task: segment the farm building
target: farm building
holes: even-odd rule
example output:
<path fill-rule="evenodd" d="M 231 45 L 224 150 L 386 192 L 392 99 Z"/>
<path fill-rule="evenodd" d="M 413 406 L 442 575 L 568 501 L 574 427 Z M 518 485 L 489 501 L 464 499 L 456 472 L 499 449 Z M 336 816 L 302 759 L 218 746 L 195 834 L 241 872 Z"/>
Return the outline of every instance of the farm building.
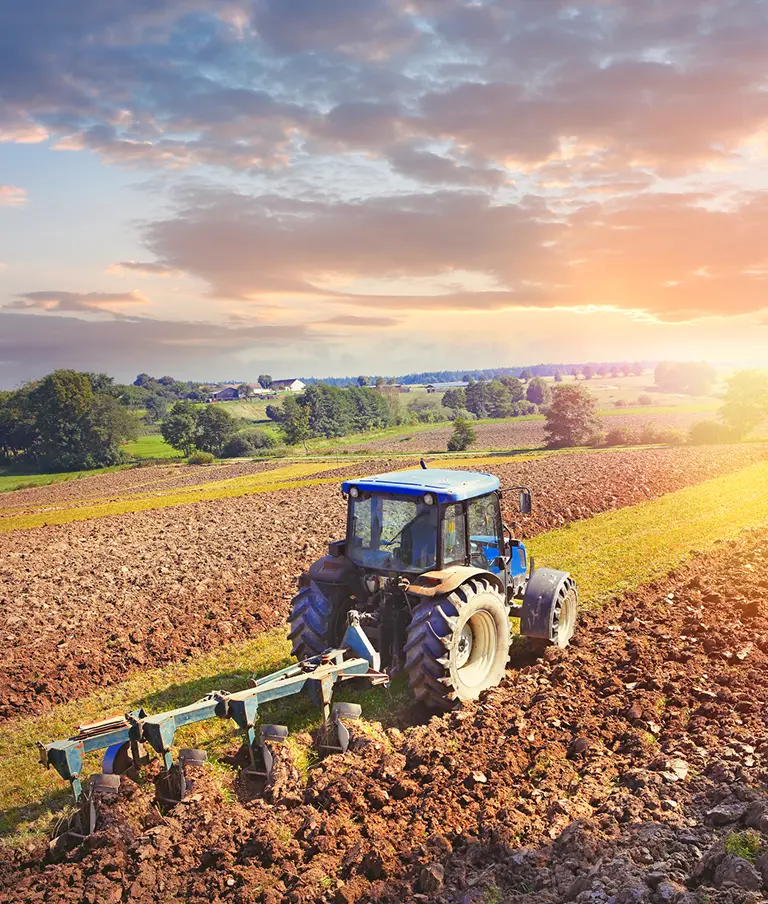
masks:
<path fill-rule="evenodd" d="M 301 392 L 305 388 L 306 384 L 299 379 L 289 378 L 290 379 L 277 380 L 273 380 L 271 386 L 271 390 L 282 391 Z"/>
<path fill-rule="evenodd" d="M 443 392 L 454 389 L 465 388 L 468 384 L 462 381 L 458 381 L 456 382 L 451 382 L 431 383 L 426 386 L 427 393 Z"/>
<path fill-rule="evenodd" d="M 237 400 L 239 397 L 239 388 L 235 385 L 226 385 L 210 393 L 208 397 L 208 401 L 222 401 Z"/>

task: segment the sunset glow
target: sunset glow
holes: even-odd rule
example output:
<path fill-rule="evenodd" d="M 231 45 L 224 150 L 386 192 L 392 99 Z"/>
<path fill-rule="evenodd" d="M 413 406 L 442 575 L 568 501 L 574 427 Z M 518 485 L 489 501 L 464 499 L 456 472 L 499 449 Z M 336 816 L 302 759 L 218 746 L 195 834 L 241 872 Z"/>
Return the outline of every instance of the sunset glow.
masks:
<path fill-rule="evenodd" d="M 691 359 L 768 365 L 768 90 L 768 5 L 758 0 L 574 0 L 248 0 L 244 2 L 43 0 L 33 18 L 22 5 L 4 4 L 0 21 L 0 385 L 7 388 L 61 366 L 107 371 L 122 379 L 147 370 L 186 379 L 253 378 L 259 373 L 320 376 L 553 362 Z"/>

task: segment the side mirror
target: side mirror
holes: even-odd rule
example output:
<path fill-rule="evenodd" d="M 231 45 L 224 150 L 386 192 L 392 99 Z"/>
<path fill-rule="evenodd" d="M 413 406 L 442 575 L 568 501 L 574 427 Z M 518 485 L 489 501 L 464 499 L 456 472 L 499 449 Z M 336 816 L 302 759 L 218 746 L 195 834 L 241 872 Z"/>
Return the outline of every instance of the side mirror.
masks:
<path fill-rule="evenodd" d="M 527 515 L 531 514 L 532 510 L 532 499 L 530 491 L 526 489 L 520 490 L 520 510 L 522 514 Z"/>

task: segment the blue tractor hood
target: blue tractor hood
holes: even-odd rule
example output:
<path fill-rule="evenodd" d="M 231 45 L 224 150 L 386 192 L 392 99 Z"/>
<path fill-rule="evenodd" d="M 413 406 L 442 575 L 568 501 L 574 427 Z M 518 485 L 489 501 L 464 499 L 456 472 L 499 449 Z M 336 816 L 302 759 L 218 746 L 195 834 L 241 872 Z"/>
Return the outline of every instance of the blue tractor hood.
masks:
<path fill-rule="evenodd" d="M 387 473 L 345 481 L 342 485 L 343 492 L 348 493 L 353 486 L 361 492 L 382 493 L 411 496 L 421 496 L 427 492 L 435 494 L 439 503 L 459 502 L 485 495 L 499 489 L 500 481 L 495 475 L 466 471 L 442 469 L 415 469 L 403 471 Z"/>

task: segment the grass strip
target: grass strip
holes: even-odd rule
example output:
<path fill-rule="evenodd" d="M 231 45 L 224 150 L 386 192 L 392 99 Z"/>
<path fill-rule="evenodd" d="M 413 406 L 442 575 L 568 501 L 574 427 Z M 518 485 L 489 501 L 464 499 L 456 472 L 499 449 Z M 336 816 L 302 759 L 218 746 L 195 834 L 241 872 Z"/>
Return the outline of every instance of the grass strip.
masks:
<path fill-rule="evenodd" d="M 314 475 L 338 468 L 338 464 L 297 463 L 273 470 L 252 475 L 176 489 L 167 492 L 157 491 L 144 494 L 133 494 L 120 498 L 34 513 L 0 518 L 0 533 L 4 533 L 103 517 L 247 495 L 252 494 L 335 482 L 337 478 L 300 479 L 305 475 Z"/>
<path fill-rule="evenodd" d="M 250 475 L 167 490 L 158 487 L 146 492 L 60 505 L 50 505 L 39 511 L 30 511 L 26 506 L 22 514 L 14 514 L 12 508 L 0 513 L 0 534 L 46 526 L 150 510 L 279 490 L 341 482 L 338 477 L 318 478 L 313 476 L 346 466 L 347 462 L 296 462 L 274 469 Z M 531 453 L 477 457 L 451 458 L 440 462 L 440 467 L 456 467 L 486 463 L 500 464 L 541 457 Z"/>
<path fill-rule="evenodd" d="M 528 547 L 539 563 L 570 570 L 578 579 L 583 606 L 595 606 L 663 575 L 688 558 L 712 547 L 716 542 L 733 538 L 745 529 L 768 523 L 768 461 L 650 501 L 595 517 L 535 538 Z M 224 646 L 192 660 L 132 675 L 119 685 L 104 689 L 79 701 L 57 706 L 43 715 L 14 720 L 0 727 L 0 835 L 16 835 L 4 843 L 16 844 L 50 827 L 50 809 L 65 806 L 69 792 L 55 772 L 43 772 L 37 764 L 34 741 L 66 737 L 78 723 L 143 706 L 153 713 L 192 702 L 213 689 L 229 690 L 246 686 L 249 675 L 264 675 L 288 663 L 290 648 L 283 629 L 277 629 L 245 642 Z M 213 760 L 238 743 L 233 723 L 210 721 L 180 731 L 179 744 L 207 748 Z M 304 730 L 318 724 L 318 711 L 306 698 L 298 697 L 264 707 L 263 719 L 287 724 L 292 731 Z M 403 703 L 408 696 L 402 677 L 390 691 L 379 689 L 343 694 L 345 699 L 360 699 L 368 718 L 381 717 Z M 93 756 L 92 768 L 98 769 L 98 760 Z"/>
<path fill-rule="evenodd" d="M 528 542 L 528 548 L 539 564 L 571 571 L 576 578 L 583 603 L 588 606 L 600 605 L 613 597 L 664 575 L 695 551 L 699 552 L 709 548 L 716 542 L 734 538 L 745 529 L 768 523 L 768 462 L 760 462 L 734 473 L 683 489 L 648 502 L 602 514 L 541 535 Z"/>

